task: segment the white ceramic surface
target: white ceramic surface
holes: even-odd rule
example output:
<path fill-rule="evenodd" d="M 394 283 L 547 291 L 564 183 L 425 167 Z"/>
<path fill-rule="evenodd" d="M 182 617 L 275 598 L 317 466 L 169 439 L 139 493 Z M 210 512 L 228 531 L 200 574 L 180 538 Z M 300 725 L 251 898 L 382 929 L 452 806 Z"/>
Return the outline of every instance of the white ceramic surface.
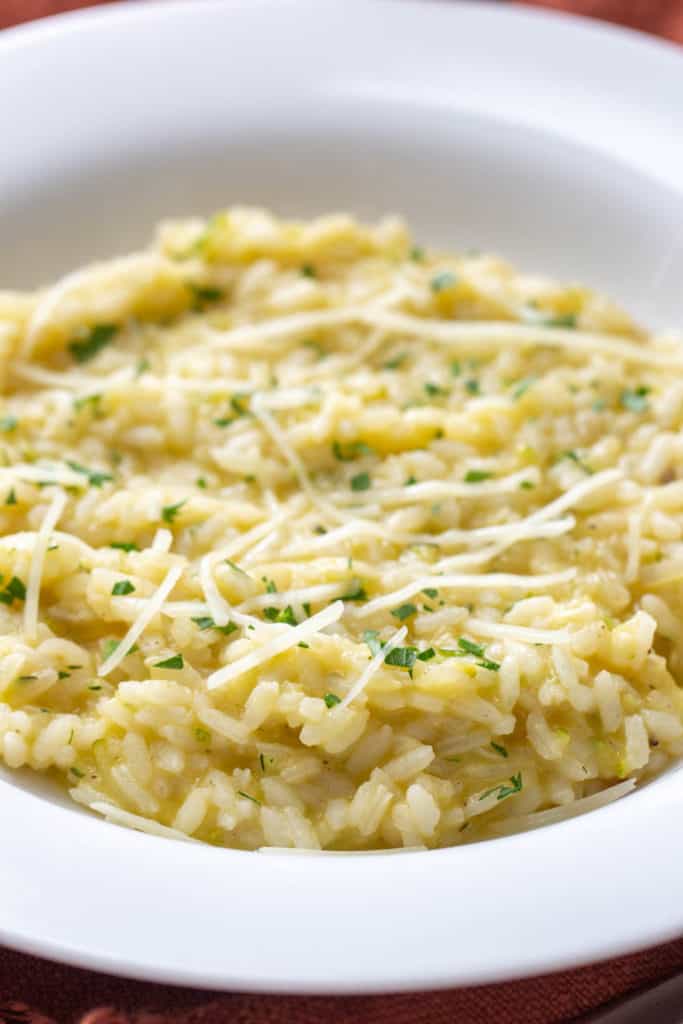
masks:
<path fill-rule="evenodd" d="M 595 283 L 651 322 L 683 324 L 683 55 L 673 47 L 603 26 L 484 3 L 258 0 L 244 2 L 192 1 L 110 7 L 57 19 L 0 35 L 0 286 L 37 284 L 90 258 L 121 252 L 143 243 L 157 218 L 247 201 L 302 215 L 338 208 L 369 217 L 402 210 L 424 241 L 498 250 L 525 267 Z M 121 974 L 218 988 L 321 992 L 375 991 L 490 981 L 577 964 L 666 939 L 683 931 L 683 773 L 676 771 L 609 808 L 536 832 L 454 850 L 388 855 L 258 855 L 161 840 L 122 830 L 71 808 L 29 775 L 0 777 L 0 941 L 21 949 Z"/>

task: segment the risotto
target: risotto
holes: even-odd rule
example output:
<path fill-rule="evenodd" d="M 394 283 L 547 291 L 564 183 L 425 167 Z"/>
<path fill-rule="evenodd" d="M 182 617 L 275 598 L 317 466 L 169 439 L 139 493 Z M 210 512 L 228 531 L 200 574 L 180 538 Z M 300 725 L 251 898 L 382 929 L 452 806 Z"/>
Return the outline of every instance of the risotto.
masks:
<path fill-rule="evenodd" d="M 0 293 L 3 392 L 0 409 L 0 758 L 9 769 L 27 768 L 56 777 L 77 802 L 115 823 L 157 834 L 252 850 L 267 847 L 350 850 L 454 845 L 548 823 L 619 798 L 683 754 L 683 351 L 680 336 L 646 334 L 606 300 L 585 289 L 520 274 L 489 254 L 430 252 L 417 247 L 397 219 L 366 227 L 341 214 L 306 222 L 282 222 L 262 210 L 235 208 L 209 219 L 163 223 L 149 250 L 77 271 L 39 294 Z"/>

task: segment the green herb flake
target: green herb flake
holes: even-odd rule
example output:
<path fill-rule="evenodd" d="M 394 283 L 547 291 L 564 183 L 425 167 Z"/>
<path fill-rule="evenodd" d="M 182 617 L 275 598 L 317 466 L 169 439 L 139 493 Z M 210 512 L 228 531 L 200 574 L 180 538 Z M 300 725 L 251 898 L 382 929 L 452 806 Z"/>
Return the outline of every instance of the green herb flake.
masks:
<path fill-rule="evenodd" d="M 430 397 L 444 397 L 448 396 L 450 392 L 446 389 L 433 382 L 426 382 L 424 385 L 424 392 Z"/>
<path fill-rule="evenodd" d="M 457 642 L 458 647 L 460 651 L 466 654 L 470 654 L 480 658 L 485 657 L 485 649 L 483 646 L 471 641 L 465 637 L 460 637 Z"/>
<path fill-rule="evenodd" d="M 343 462 L 355 460 L 362 456 L 372 454 L 372 448 L 364 442 L 360 441 L 351 442 L 343 444 L 335 440 L 332 445 L 333 454 L 336 459 Z"/>
<path fill-rule="evenodd" d="M 16 495 L 14 488 L 11 488 L 9 493 L 5 501 L 5 505 L 9 506 L 17 504 L 17 500 Z"/>
<path fill-rule="evenodd" d="M 184 660 L 182 654 L 176 654 L 160 662 L 154 664 L 154 667 L 166 669 L 180 670 L 184 668 Z"/>
<path fill-rule="evenodd" d="M 265 773 L 266 769 L 265 758 L 263 753 L 259 753 L 259 762 L 261 769 L 261 771 Z"/>
<path fill-rule="evenodd" d="M 439 293 L 453 287 L 456 283 L 457 279 L 455 275 L 448 271 L 443 271 L 434 276 L 430 282 L 430 288 L 435 293 Z"/>
<path fill-rule="evenodd" d="M 90 485 L 99 488 L 106 482 L 112 482 L 113 478 L 110 474 L 96 470 L 92 470 L 74 461 L 66 461 L 67 466 L 75 472 L 86 477 Z"/>
<path fill-rule="evenodd" d="M 336 600 L 349 601 L 363 601 L 367 600 L 367 594 L 363 583 L 359 580 L 355 580 L 351 582 L 350 590 L 339 598 Z"/>
<path fill-rule="evenodd" d="M 436 599 L 438 596 L 438 590 L 434 588 L 424 588 L 421 592 L 431 599 Z"/>
<path fill-rule="evenodd" d="M 135 591 L 135 586 L 128 580 L 120 580 L 113 585 L 111 593 L 115 596 L 125 596 Z"/>
<path fill-rule="evenodd" d="M 138 378 L 150 369 L 151 365 L 149 360 L 145 356 L 137 361 L 135 371 L 135 377 Z"/>
<path fill-rule="evenodd" d="M 469 378 L 464 383 L 465 389 L 467 393 L 473 396 L 476 396 L 480 394 L 480 385 L 478 380 L 474 378 Z"/>
<path fill-rule="evenodd" d="M 577 327 L 577 314 L 573 313 L 558 315 L 548 318 L 543 321 L 544 326 L 574 329 Z"/>
<path fill-rule="evenodd" d="M 431 647 L 417 654 L 417 659 L 424 662 L 428 661 L 435 657 L 436 655 L 435 649 Z"/>
<path fill-rule="evenodd" d="M 237 791 L 238 795 L 243 798 L 248 800 L 260 807 L 261 805 L 261 801 L 243 791 Z"/>
<path fill-rule="evenodd" d="M 644 386 L 640 386 L 635 389 L 625 389 L 621 391 L 619 398 L 619 403 L 623 408 L 635 413 L 641 413 L 649 410 L 649 404 L 646 397 L 650 392 L 650 388 Z"/>
<path fill-rule="evenodd" d="M 514 401 L 519 400 L 533 385 L 536 381 L 536 377 L 528 377 L 519 381 L 514 388 L 511 396 Z"/>
<path fill-rule="evenodd" d="M 363 639 L 369 648 L 372 655 L 375 656 L 380 652 L 383 646 L 379 638 L 379 632 L 374 630 L 365 630 L 363 634 Z"/>
<path fill-rule="evenodd" d="M 561 453 L 558 457 L 558 461 L 565 459 L 572 461 L 577 465 L 588 475 L 593 475 L 593 469 L 583 461 L 576 451 L 572 450 L 568 450 Z"/>
<path fill-rule="evenodd" d="M 300 269 L 301 275 L 308 278 L 316 278 L 317 276 L 316 271 L 313 265 L 309 263 L 304 263 Z"/>
<path fill-rule="evenodd" d="M 450 370 L 451 376 L 456 377 L 460 376 L 461 372 L 461 363 L 457 360 L 453 360 L 450 364 Z"/>
<path fill-rule="evenodd" d="M 85 773 L 79 768 L 75 766 L 71 766 L 69 770 L 71 774 L 73 774 L 76 778 L 81 779 L 85 776 Z"/>
<path fill-rule="evenodd" d="M 492 478 L 494 474 L 488 471 L 473 469 L 471 469 L 466 472 L 464 479 L 464 483 L 479 483 Z"/>
<path fill-rule="evenodd" d="M 5 588 L 0 593 L 0 602 L 10 605 L 16 600 L 24 601 L 26 596 L 26 589 L 24 583 L 14 575 Z"/>
<path fill-rule="evenodd" d="M 264 608 L 263 612 L 264 618 L 275 623 L 283 623 L 295 627 L 298 623 L 295 614 L 291 606 L 288 605 L 286 608 L 280 609 L 273 607 Z"/>
<path fill-rule="evenodd" d="M 413 246 L 410 251 L 409 258 L 415 262 L 422 262 L 424 259 L 424 249 L 418 246 Z"/>
<path fill-rule="evenodd" d="M 85 363 L 92 359 L 113 340 L 119 329 L 117 325 L 104 323 L 93 326 L 84 339 L 72 341 L 68 346 L 69 350 L 74 358 L 79 363 Z"/>
<path fill-rule="evenodd" d="M 414 666 L 418 652 L 415 647 L 395 647 L 385 656 L 385 664 L 407 669 L 411 671 Z"/>
<path fill-rule="evenodd" d="M 500 801 L 521 791 L 523 787 L 521 771 L 509 779 L 509 785 L 503 784 L 493 787 L 480 795 L 479 800 L 483 800 L 496 793 L 496 800 Z"/>
<path fill-rule="evenodd" d="M 10 415 L 0 418 L 0 431 L 4 433 L 9 433 L 13 431 L 17 428 L 19 422 L 17 418 L 11 415 Z"/>
<path fill-rule="evenodd" d="M 225 562 L 232 570 L 242 575 L 246 576 L 249 575 L 234 562 L 229 559 L 226 559 Z"/>
<path fill-rule="evenodd" d="M 507 759 L 509 755 L 507 749 L 503 746 L 499 744 L 492 740 L 490 746 L 491 745 L 492 749 L 502 757 Z"/>
<path fill-rule="evenodd" d="M 478 667 L 481 667 L 490 671 L 499 671 L 500 668 L 500 664 L 494 661 L 485 658 L 477 662 Z"/>
<path fill-rule="evenodd" d="M 188 287 L 192 293 L 193 299 L 193 308 L 198 311 L 202 310 L 205 304 L 218 301 L 224 298 L 224 293 L 221 289 L 211 286 L 203 286 L 192 283 L 188 283 Z"/>
<path fill-rule="evenodd" d="M 200 727 L 195 727 L 194 732 L 195 739 L 200 743 L 206 743 L 210 742 L 211 736 L 210 732 L 206 728 Z"/>
<path fill-rule="evenodd" d="M 363 472 L 355 475 L 351 478 L 350 485 L 353 492 L 361 492 L 370 489 L 371 485 L 371 478 L 367 472 Z"/>
<path fill-rule="evenodd" d="M 59 670 L 58 673 L 58 679 L 61 680 L 66 679 L 71 677 L 71 673 L 67 672 L 68 671 Z"/>
<path fill-rule="evenodd" d="M 112 542 L 109 544 L 109 548 L 121 550 L 127 553 L 140 550 L 137 544 L 133 542 Z"/>
<path fill-rule="evenodd" d="M 192 620 L 198 627 L 202 631 L 212 629 L 227 636 L 238 630 L 238 626 L 231 621 L 223 626 L 218 626 L 212 617 L 207 616 L 193 617 Z"/>
<path fill-rule="evenodd" d="M 99 405 L 102 399 L 102 394 L 93 394 L 84 397 L 73 399 L 73 406 L 75 411 L 79 412 L 89 407 L 94 416 L 99 410 Z"/>
<path fill-rule="evenodd" d="M 535 488 L 535 485 L 532 481 L 524 480 L 520 482 L 519 488 L 525 490 L 530 490 Z"/>
<path fill-rule="evenodd" d="M 403 486 L 407 487 L 412 486 L 418 483 L 417 477 L 411 475 L 411 476 L 407 478 L 404 482 Z"/>
<path fill-rule="evenodd" d="M 206 479 L 203 477 L 198 477 L 195 483 L 198 488 L 202 489 L 206 489 L 208 485 Z"/>
<path fill-rule="evenodd" d="M 183 506 L 185 505 L 188 499 L 185 499 L 175 504 L 163 507 L 161 513 L 163 521 L 169 524 L 172 524 Z"/>
<path fill-rule="evenodd" d="M 337 705 L 341 703 L 341 699 L 336 695 L 332 693 L 326 693 L 323 698 L 324 701 L 328 709 L 330 709 Z"/>
<path fill-rule="evenodd" d="M 101 691 L 103 687 L 99 684 L 93 684 L 88 686 L 88 689 L 92 691 Z"/>
<path fill-rule="evenodd" d="M 413 603 L 406 603 L 396 608 L 391 610 L 391 614 L 400 621 L 402 621 L 416 614 L 418 609 Z"/>
<path fill-rule="evenodd" d="M 397 370 L 403 365 L 409 355 L 403 351 L 382 364 L 382 368 L 388 370 Z"/>

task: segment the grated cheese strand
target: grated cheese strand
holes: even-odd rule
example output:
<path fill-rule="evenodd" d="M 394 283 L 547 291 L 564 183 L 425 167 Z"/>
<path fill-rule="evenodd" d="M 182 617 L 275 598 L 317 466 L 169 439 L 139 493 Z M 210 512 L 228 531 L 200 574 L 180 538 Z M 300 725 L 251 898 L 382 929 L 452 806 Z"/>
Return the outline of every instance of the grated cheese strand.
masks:
<path fill-rule="evenodd" d="M 375 654 L 358 679 L 342 700 L 340 706 L 346 707 L 363 691 L 374 674 L 380 669 L 390 651 L 400 644 L 407 634 L 407 627 L 404 626 L 397 630 L 382 648 Z"/>
<path fill-rule="evenodd" d="M 116 668 L 126 656 L 156 614 L 160 612 L 167 598 L 182 575 L 182 567 L 174 566 L 169 571 L 156 592 L 148 600 L 145 607 L 140 613 L 123 638 L 114 650 L 98 669 L 98 676 L 104 677 Z"/>
<path fill-rule="evenodd" d="M 306 640 L 340 619 L 344 613 L 344 603 L 337 601 L 295 627 L 284 626 L 285 631 L 274 639 L 262 645 L 256 650 L 214 672 L 207 680 L 207 690 L 213 690 L 248 672 L 301 642 Z"/>
<path fill-rule="evenodd" d="M 33 641 L 37 640 L 40 592 L 46 554 L 52 533 L 65 508 L 67 501 L 67 495 L 61 489 L 54 496 L 50 505 L 47 510 L 40 528 L 36 536 L 28 578 L 24 608 L 24 629 L 29 640 Z"/>
<path fill-rule="evenodd" d="M 520 589 L 532 592 L 565 584 L 575 578 L 577 572 L 574 567 L 557 573 L 535 576 L 498 573 L 475 575 L 434 575 L 419 577 L 397 590 L 381 596 L 354 610 L 355 618 L 365 618 L 377 612 L 401 603 L 422 590 L 431 588 L 444 589 L 470 589 L 475 590 L 494 589 Z"/>

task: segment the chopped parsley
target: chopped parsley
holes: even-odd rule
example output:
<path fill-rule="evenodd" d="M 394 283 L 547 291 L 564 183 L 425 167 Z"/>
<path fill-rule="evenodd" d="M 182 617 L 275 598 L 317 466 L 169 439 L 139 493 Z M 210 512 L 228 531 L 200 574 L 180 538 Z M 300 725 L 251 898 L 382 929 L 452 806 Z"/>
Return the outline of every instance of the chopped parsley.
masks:
<path fill-rule="evenodd" d="M 439 273 L 432 278 L 430 282 L 430 287 L 433 292 L 438 293 L 448 289 L 455 285 L 457 280 L 456 276 L 452 273 L 448 271 L 444 271 Z"/>
<path fill-rule="evenodd" d="M 326 693 L 323 698 L 327 708 L 331 708 L 341 703 L 341 699 L 336 695 L 332 693 Z"/>
<path fill-rule="evenodd" d="M 261 769 L 261 771 L 265 773 L 266 769 L 265 758 L 263 753 L 259 753 L 259 762 Z"/>
<path fill-rule="evenodd" d="M 464 653 L 473 655 L 482 659 L 485 655 L 485 648 L 482 646 L 464 637 L 460 637 L 457 642 L 458 648 Z"/>
<path fill-rule="evenodd" d="M 135 378 L 140 377 L 144 373 L 149 370 L 151 365 L 149 360 L 145 356 L 144 358 L 139 359 L 136 365 L 135 374 Z"/>
<path fill-rule="evenodd" d="M 125 596 L 135 591 L 135 586 L 128 580 L 120 580 L 113 585 L 111 593 L 115 596 Z"/>
<path fill-rule="evenodd" d="M 548 318 L 543 321 L 544 326 L 569 328 L 572 329 L 577 327 L 577 314 L 573 313 L 568 314 L 561 314 Z"/>
<path fill-rule="evenodd" d="M 16 576 L 13 575 L 6 587 L 0 591 L 0 602 L 11 606 L 15 599 L 17 600 L 24 601 L 26 596 L 26 589 L 24 583 Z"/>
<path fill-rule="evenodd" d="M 372 454 L 372 448 L 364 442 L 360 441 L 345 443 L 334 441 L 332 445 L 333 456 L 340 461 L 352 461 L 364 455 L 368 455 Z"/>
<path fill-rule="evenodd" d="M 424 258 L 424 252 L 423 248 L 416 246 L 411 248 L 409 255 L 410 259 L 416 262 L 421 262 Z"/>
<path fill-rule="evenodd" d="M 406 603 L 396 608 L 391 610 L 391 614 L 400 621 L 410 617 L 417 613 L 417 607 L 411 603 Z"/>
<path fill-rule="evenodd" d="M 11 506 L 17 504 L 17 500 L 14 488 L 11 488 L 9 493 L 5 501 L 5 505 Z"/>
<path fill-rule="evenodd" d="M 517 383 L 512 392 L 512 399 L 516 401 L 520 399 L 536 381 L 536 377 L 529 377 L 521 380 Z"/>
<path fill-rule="evenodd" d="M 446 397 L 449 393 L 448 389 L 443 388 L 436 384 L 428 381 L 424 385 L 424 390 L 427 395 L 431 397 Z"/>
<path fill-rule="evenodd" d="M 372 655 L 374 656 L 379 653 L 383 646 L 379 639 L 379 632 L 374 630 L 365 630 L 363 634 L 363 639 L 369 648 Z"/>
<path fill-rule="evenodd" d="M 184 662 L 182 654 L 176 654 L 160 662 L 155 663 L 154 667 L 178 670 L 184 668 Z"/>
<path fill-rule="evenodd" d="M 461 373 L 461 363 L 457 360 L 452 360 L 450 366 L 450 372 L 453 377 L 458 377 Z"/>
<path fill-rule="evenodd" d="M 237 791 L 239 796 L 250 801 L 260 807 L 262 803 L 258 799 L 250 795 L 243 791 Z"/>
<path fill-rule="evenodd" d="M 417 654 L 417 659 L 424 662 L 428 661 L 435 657 L 436 655 L 434 648 L 430 647 L 425 650 Z"/>
<path fill-rule="evenodd" d="M 113 478 L 110 474 L 96 470 L 92 470 L 76 462 L 67 460 L 66 465 L 75 472 L 87 477 L 89 484 L 95 487 L 100 487 L 106 482 L 112 482 Z"/>
<path fill-rule="evenodd" d="M 355 475 L 351 479 L 350 484 L 352 491 L 357 492 L 368 490 L 371 486 L 371 478 L 367 472 L 363 472 Z"/>
<path fill-rule="evenodd" d="M 18 419 L 11 415 L 9 415 L 0 419 L 0 431 L 6 433 L 14 431 L 18 425 Z"/>
<path fill-rule="evenodd" d="M 71 674 L 70 672 L 59 670 L 58 673 L 58 679 L 61 680 L 68 678 L 70 678 Z"/>
<path fill-rule="evenodd" d="M 99 405 L 102 399 L 102 394 L 93 394 L 79 398 L 73 399 L 73 406 L 75 411 L 79 412 L 89 407 L 93 415 L 97 414 L 99 410 Z"/>
<path fill-rule="evenodd" d="M 133 542 L 111 542 L 109 545 L 110 548 L 121 550 L 127 553 L 140 550 L 137 544 Z"/>
<path fill-rule="evenodd" d="M 466 472 L 464 479 L 464 483 L 478 483 L 490 479 L 493 475 L 493 473 L 483 470 L 471 469 Z"/>
<path fill-rule="evenodd" d="M 198 477 L 196 481 L 196 486 L 201 489 L 206 489 L 208 485 L 206 479 L 203 477 Z"/>
<path fill-rule="evenodd" d="M 367 600 L 367 593 L 363 584 L 360 580 L 353 580 L 347 593 L 343 594 L 339 599 L 343 601 L 363 601 Z"/>
<path fill-rule="evenodd" d="M 591 475 L 594 470 L 583 461 L 576 451 L 572 450 L 568 450 L 561 453 L 558 457 L 558 461 L 564 459 L 568 459 L 572 461 L 582 469 L 586 474 Z"/>
<path fill-rule="evenodd" d="M 163 507 L 162 510 L 162 518 L 164 522 L 172 524 L 183 506 L 187 503 L 187 498 L 175 504 Z"/>
<path fill-rule="evenodd" d="M 481 667 L 490 671 L 499 671 L 500 667 L 500 663 L 484 658 L 477 663 L 478 667 Z"/>
<path fill-rule="evenodd" d="M 404 482 L 403 486 L 412 486 L 418 483 L 417 477 L 412 475 L 407 478 Z"/>
<path fill-rule="evenodd" d="M 108 659 L 119 646 L 120 641 L 112 639 L 104 641 L 102 651 L 104 660 Z M 127 656 L 136 652 L 139 650 L 137 643 L 131 647 L 126 656 Z"/>
<path fill-rule="evenodd" d="M 491 788 L 480 795 L 479 800 L 483 800 L 496 793 L 496 800 L 499 801 L 504 799 L 521 791 L 523 787 L 521 771 L 511 777 L 508 784 L 502 784 Z"/>
<path fill-rule="evenodd" d="M 295 627 L 298 623 L 295 614 L 291 606 L 289 604 L 286 608 L 280 609 L 273 607 L 264 608 L 263 614 L 266 619 L 272 622 L 279 623 L 284 623 Z"/>
<path fill-rule="evenodd" d="M 621 406 L 629 411 L 637 413 L 646 412 L 649 408 L 649 404 L 646 397 L 649 393 L 651 389 L 644 386 L 640 386 L 635 389 L 625 389 L 620 393 L 619 402 Z"/>
<path fill-rule="evenodd" d="M 309 278 L 316 278 L 317 274 L 315 269 L 313 265 L 309 263 L 306 263 L 301 266 L 301 271 L 302 276 Z"/>
<path fill-rule="evenodd" d="M 210 732 L 206 729 L 202 727 L 195 727 L 194 732 L 195 737 L 198 742 L 202 743 L 206 743 L 210 742 L 211 736 Z"/>
<path fill-rule="evenodd" d="M 535 485 L 532 481 L 524 480 L 520 482 L 520 489 L 527 490 L 535 489 Z"/>
<path fill-rule="evenodd" d="M 509 755 L 507 749 L 503 746 L 499 744 L 494 741 L 491 741 L 491 746 L 494 751 L 504 758 L 508 758 Z"/>
<path fill-rule="evenodd" d="M 223 290 L 210 286 L 202 286 L 192 283 L 188 283 L 188 287 L 192 294 L 194 300 L 193 304 L 193 308 L 198 311 L 202 310 L 206 303 L 215 302 L 221 300 L 224 296 Z"/>
<path fill-rule="evenodd" d="M 69 770 L 76 778 L 80 779 L 84 777 L 85 773 L 79 768 L 75 766 L 71 766 Z"/>
<path fill-rule="evenodd" d="M 393 370 L 399 369 L 403 364 L 407 358 L 407 353 L 403 352 L 393 357 L 382 364 L 382 369 Z"/>
<path fill-rule="evenodd" d="M 385 664 L 403 668 L 410 670 L 414 667 L 418 652 L 415 647 L 395 647 L 385 656 Z"/>
<path fill-rule="evenodd" d="M 90 361 L 107 345 L 112 341 L 119 329 L 117 325 L 104 323 L 93 326 L 85 337 L 81 340 L 73 340 L 68 347 L 75 360 L 79 363 L 84 363 Z"/>
<path fill-rule="evenodd" d="M 480 394 L 480 385 L 478 380 L 474 378 L 470 378 L 465 381 L 464 385 L 466 390 L 468 394 L 475 396 Z"/>
<path fill-rule="evenodd" d="M 438 597 L 438 590 L 434 588 L 424 588 L 421 592 L 431 599 L 434 599 Z"/>
<path fill-rule="evenodd" d="M 218 626 L 212 617 L 207 616 L 193 617 L 192 620 L 198 627 L 202 631 L 209 629 L 213 629 L 225 635 L 229 635 L 237 630 L 238 626 L 234 622 L 229 622 L 223 626 Z"/>

